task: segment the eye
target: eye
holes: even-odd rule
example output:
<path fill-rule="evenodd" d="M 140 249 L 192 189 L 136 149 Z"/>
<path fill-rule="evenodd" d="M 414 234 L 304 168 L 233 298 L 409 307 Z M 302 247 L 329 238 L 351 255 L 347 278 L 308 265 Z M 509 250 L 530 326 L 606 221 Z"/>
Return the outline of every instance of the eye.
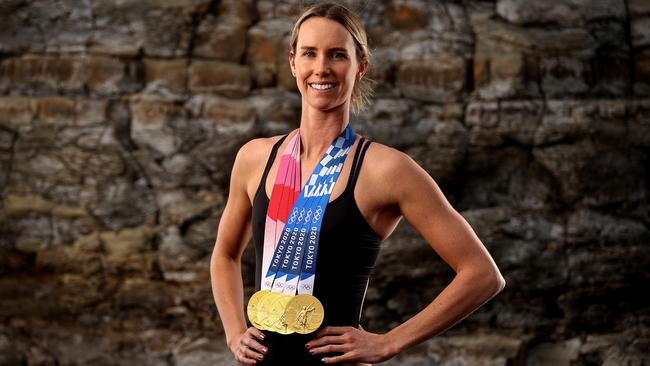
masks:
<path fill-rule="evenodd" d="M 333 58 L 338 59 L 343 59 L 347 58 L 347 55 L 343 52 L 336 52 L 333 54 Z"/>
<path fill-rule="evenodd" d="M 303 52 L 303 56 L 305 56 L 310 57 L 314 55 L 314 52 L 312 51 L 308 51 L 310 50 Z"/>

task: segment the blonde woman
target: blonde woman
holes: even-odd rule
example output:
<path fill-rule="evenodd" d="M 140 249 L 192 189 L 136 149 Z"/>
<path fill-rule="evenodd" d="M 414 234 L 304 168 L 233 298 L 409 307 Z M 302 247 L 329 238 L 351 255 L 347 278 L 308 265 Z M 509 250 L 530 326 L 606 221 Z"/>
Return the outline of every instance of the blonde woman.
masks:
<path fill-rule="evenodd" d="M 489 253 L 466 221 L 449 203 L 433 179 L 407 155 L 393 148 L 369 141 L 351 131 L 350 108 L 363 108 L 369 91 L 365 78 L 369 65 L 369 54 L 365 30 L 356 15 L 342 5 L 325 3 L 308 8 L 296 22 L 292 33 L 289 63 L 303 100 L 300 127 L 287 135 L 252 140 L 240 148 L 233 166 L 229 197 L 220 221 L 211 264 L 212 289 L 229 347 L 237 361 L 246 365 L 278 365 L 361 364 L 382 362 L 456 324 L 503 289 L 505 282 Z M 359 328 L 361 309 L 370 274 L 378 253 L 380 242 L 392 233 L 402 216 L 417 230 L 436 253 L 455 270 L 456 276 L 432 302 L 409 320 L 383 334 L 371 333 Z M 247 326 L 241 272 L 241 256 L 252 236 L 257 249 L 256 293 L 250 321 L 259 326 Z M 316 301 L 303 303 L 290 322 L 289 303 L 300 296 Z M 318 223 L 309 232 L 308 224 L 301 229 L 298 223 L 303 216 Z M 292 276 L 289 267 L 283 267 L 281 258 L 297 262 Z M 291 231 L 304 234 L 291 239 Z M 305 330 L 310 320 L 315 329 Z M 284 325 L 274 329 L 273 322 Z"/>

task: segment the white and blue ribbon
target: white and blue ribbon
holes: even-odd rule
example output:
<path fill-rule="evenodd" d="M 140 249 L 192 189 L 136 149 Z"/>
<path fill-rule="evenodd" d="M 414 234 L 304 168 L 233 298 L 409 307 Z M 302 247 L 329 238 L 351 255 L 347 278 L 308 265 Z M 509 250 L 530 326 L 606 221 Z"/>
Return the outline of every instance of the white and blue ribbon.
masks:
<path fill-rule="evenodd" d="M 320 231 L 326 207 L 348 153 L 354 141 L 354 133 L 349 123 L 346 128 L 337 138 L 328 149 L 303 188 L 291 211 L 264 279 L 265 287 L 269 287 L 275 292 L 280 292 L 292 295 L 296 293 L 303 294 L 313 294 Z"/>

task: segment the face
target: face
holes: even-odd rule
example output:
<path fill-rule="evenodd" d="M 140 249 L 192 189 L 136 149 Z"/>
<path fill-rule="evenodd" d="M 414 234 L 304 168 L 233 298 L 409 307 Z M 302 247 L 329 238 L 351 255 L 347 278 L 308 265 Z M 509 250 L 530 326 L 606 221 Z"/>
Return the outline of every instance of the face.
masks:
<path fill-rule="evenodd" d="M 320 17 L 312 17 L 303 22 L 299 30 L 295 54 L 292 50 L 290 57 L 290 64 L 303 100 L 303 105 L 324 111 L 343 106 L 349 108 L 351 96 L 355 81 L 366 71 L 367 64 L 365 60 L 360 64 L 356 57 L 354 39 L 344 26 L 335 21 Z"/>

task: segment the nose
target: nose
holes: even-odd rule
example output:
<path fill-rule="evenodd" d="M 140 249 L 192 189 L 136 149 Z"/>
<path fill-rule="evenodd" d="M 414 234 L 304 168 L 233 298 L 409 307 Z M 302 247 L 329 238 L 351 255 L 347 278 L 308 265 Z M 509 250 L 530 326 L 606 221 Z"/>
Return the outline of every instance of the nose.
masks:
<path fill-rule="evenodd" d="M 317 59 L 315 66 L 315 74 L 318 76 L 322 76 L 329 75 L 330 71 L 330 67 L 328 58 L 324 55 L 321 54 Z"/>

